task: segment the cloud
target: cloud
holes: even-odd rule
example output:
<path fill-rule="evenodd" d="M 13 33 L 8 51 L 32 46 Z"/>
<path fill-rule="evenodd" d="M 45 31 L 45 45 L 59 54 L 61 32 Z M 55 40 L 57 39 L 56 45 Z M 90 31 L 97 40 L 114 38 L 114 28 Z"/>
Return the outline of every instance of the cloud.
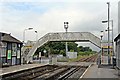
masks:
<path fill-rule="evenodd" d="M 62 9 L 56 10 L 58 9 L 53 9 L 47 12 L 43 15 L 42 16 L 40 19 L 40 23 L 41 22 L 43 23 L 41 24 L 47 28 L 48 27 L 52 28 L 50 29 L 51 31 L 55 29 L 63 31 L 63 28 L 60 27 L 63 27 L 63 23 L 64 21 L 68 21 L 69 23 L 70 28 L 69 26 L 69 28 L 73 29 L 71 28 L 75 26 L 75 24 L 80 23 L 82 23 L 85 19 L 86 21 L 89 16 L 89 19 L 92 19 L 92 16 L 89 14 L 83 11 L 81 11 L 77 9 L 72 9 L 68 8 L 70 9 Z"/>
<path fill-rule="evenodd" d="M 25 9 L 25 11 L 21 11 L 22 7 L 20 10 L 20 8 L 16 8 L 14 9 L 15 6 L 13 4 L 13 8 L 9 7 L 9 10 L 8 7 L 5 9 L 3 9 L 8 11 L 2 13 L 3 17 L 2 21 L 3 19 L 2 25 L 3 30 L 8 30 L 8 29 L 12 31 L 10 32 L 18 31 L 18 32 L 28 27 L 33 27 L 40 31 L 42 35 L 49 32 L 60 31 L 64 31 L 63 24 L 64 21 L 67 21 L 71 24 L 69 24 L 72 30 L 74 27 L 74 25 L 78 23 L 81 23 L 89 17 L 90 21 L 93 17 L 94 16 L 89 13 L 82 11 L 82 10 L 70 7 L 71 8 L 67 7 L 66 6 L 63 10 L 63 7 L 58 7 L 60 6 L 53 8 L 49 9 L 42 14 L 40 14 L 34 11 L 34 12 L 32 12 L 33 10 L 30 9 L 26 11 Z M 8 28 L 3 28 L 5 27 L 4 26 L 9 28 L 7 29 Z M 46 28 L 50 28 L 49 30 Z M 17 2 L 16 6 L 18 4 Z M 24 5 L 23 2 L 22 5 Z M 7 25 L 6 23 L 7 21 Z M 19 31 L 18 29 L 19 27 Z M 21 3 L 20 4 L 21 6 Z M 11 7 L 11 4 L 10 5 Z M 72 27 L 73 25 L 73 28 Z"/>
<path fill-rule="evenodd" d="M 112 1 L 110 2 L 119 1 L 117 0 L 113 0 L 115 1 L 111 0 L 89 0 L 91 1 L 85 0 L 1 0 L 1 2 L 105 2 Z"/>
<path fill-rule="evenodd" d="M 105 3 L 105 2 L 83 2 L 72 1 L 68 2 L 63 1 L 59 2 L 54 1 L 52 2 L 32 2 L 28 1 L 30 2 L 6 2 L 0 3 L 0 25 L 1 23 L 0 27 L 1 31 L 11 33 L 19 39 L 22 40 L 23 36 L 23 30 L 27 28 L 32 27 L 34 28 L 34 30 L 28 31 L 26 31 L 26 40 L 30 39 L 31 40 L 35 40 L 35 32 L 33 31 L 37 30 L 39 34 L 38 35 L 39 38 L 47 33 L 52 32 L 65 32 L 63 23 L 64 21 L 68 21 L 69 22 L 69 26 L 68 31 L 73 32 L 91 32 L 97 36 L 99 37 L 100 36 L 100 32 L 101 30 L 105 30 L 107 25 L 101 23 L 102 20 L 106 20 L 107 18 L 107 6 Z M 117 30 L 117 9 L 117 3 L 113 4 L 111 4 L 111 16 L 113 20 L 114 18 L 114 25 L 115 25 L 114 29 Z M 117 34 L 116 32 L 114 35 Z"/>

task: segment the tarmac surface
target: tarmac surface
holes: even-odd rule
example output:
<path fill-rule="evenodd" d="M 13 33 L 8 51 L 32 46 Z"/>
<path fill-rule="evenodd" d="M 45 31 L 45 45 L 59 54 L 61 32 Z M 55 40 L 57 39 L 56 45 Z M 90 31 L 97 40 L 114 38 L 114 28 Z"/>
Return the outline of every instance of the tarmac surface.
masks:
<path fill-rule="evenodd" d="M 104 65 L 102 65 L 98 67 L 98 65 L 94 64 L 93 65 L 92 64 L 90 68 L 89 66 L 89 68 L 83 77 L 84 78 L 119 78 L 118 73 L 118 72 L 115 68 L 114 70 L 112 66 Z"/>
<path fill-rule="evenodd" d="M 96 78 L 102 79 L 100 78 L 104 79 L 102 78 L 107 79 L 109 79 L 107 80 L 112 79 L 120 80 L 120 76 L 118 76 L 118 71 L 115 67 L 114 69 L 112 65 L 108 65 L 108 59 L 107 61 L 108 57 L 106 56 L 102 56 L 102 62 L 100 66 L 99 64 L 99 66 L 95 63 L 89 67 L 85 74 L 84 74 L 82 78 L 95 78 L 98 79 Z"/>

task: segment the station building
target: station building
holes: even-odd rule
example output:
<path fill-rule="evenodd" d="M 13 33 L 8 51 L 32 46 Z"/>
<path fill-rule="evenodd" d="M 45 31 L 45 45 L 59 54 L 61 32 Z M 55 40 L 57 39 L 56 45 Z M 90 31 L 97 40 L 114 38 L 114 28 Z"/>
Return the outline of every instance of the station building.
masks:
<path fill-rule="evenodd" d="M 1 64 L 0 65 L 4 66 L 6 64 L 10 66 L 15 65 L 20 65 L 21 63 L 21 52 L 22 42 L 15 38 L 16 37 L 11 36 L 11 34 L 4 33 L 0 32 L 0 54 L 1 52 L 0 56 Z"/>
<path fill-rule="evenodd" d="M 117 65 L 116 65 L 120 70 L 120 2 L 119 0 L 118 7 L 118 36 L 114 39 L 116 46 L 115 50 L 116 54 L 116 60 L 117 64 L 116 62 Z"/>
<path fill-rule="evenodd" d="M 117 66 L 120 70 L 120 34 L 115 38 L 116 46 L 116 58 Z"/>

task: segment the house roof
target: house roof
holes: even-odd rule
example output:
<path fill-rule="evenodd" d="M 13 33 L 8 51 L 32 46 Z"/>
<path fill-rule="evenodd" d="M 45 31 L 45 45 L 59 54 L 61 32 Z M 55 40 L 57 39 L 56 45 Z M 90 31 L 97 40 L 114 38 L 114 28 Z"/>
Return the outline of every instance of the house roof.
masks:
<path fill-rule="evenodd" d="M 120 34 L 113 40 L 116 41 L 119 39 L 120 39 Z"/>
<path fill-rule="evenodd" d="M 1 40 L 3 42 L 13 42 L 18 43 L 22 43 L 22 42 L 9 34 L 0 32 L 1 35 L 2 33 Z"/>

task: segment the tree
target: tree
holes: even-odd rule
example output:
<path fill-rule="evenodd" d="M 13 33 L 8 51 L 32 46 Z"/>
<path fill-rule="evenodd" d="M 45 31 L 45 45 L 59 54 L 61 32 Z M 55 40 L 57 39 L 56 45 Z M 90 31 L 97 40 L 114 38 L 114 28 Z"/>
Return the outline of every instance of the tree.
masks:
<path fill-rule="evenodd" d="M 43 57 L 44 53 L 43 51 L 45 50 L 48 52 L 46 53 L 53 54 L 61 54 L 65 55 L 65 42 L 49 42 L 43 45 L 44 46 L 39 47 L 35 53 L 38 54 L 39 52 L 43 53 L 41 54 Z M 81 46 L 77 47 L 79 45 L 74 42 L 68 42 L 68 51 L 72 51 L 73 52 L 74 51 L 80 53 L 78 52 L 87 52 L 87 51 L 91 52 L 93 50 L 89 48 L 91 47 L 85 47 Z M 81 53 L 83 54 L 85 53 Z"/>
<path fill-rule="evenodd" d="M 77 52 L 77 46 L 79 45 L 74 42 L 69 42 L 68 45 L 68 51 L 73 50 L 76 52 Z"/>
<path fill-rule="evenodd" d="M 60 50 L 60 54 L 63 54 L 61 55 L 66 56 L 65 51 L 66 50 Z"/>
<path fill-rule="evenodd" d="M 83 52 L 84 51 L 84 47 L 83 46 L 79 46 L 78 48 L 78 52 L 81 52 L 79 51 Z"/>

